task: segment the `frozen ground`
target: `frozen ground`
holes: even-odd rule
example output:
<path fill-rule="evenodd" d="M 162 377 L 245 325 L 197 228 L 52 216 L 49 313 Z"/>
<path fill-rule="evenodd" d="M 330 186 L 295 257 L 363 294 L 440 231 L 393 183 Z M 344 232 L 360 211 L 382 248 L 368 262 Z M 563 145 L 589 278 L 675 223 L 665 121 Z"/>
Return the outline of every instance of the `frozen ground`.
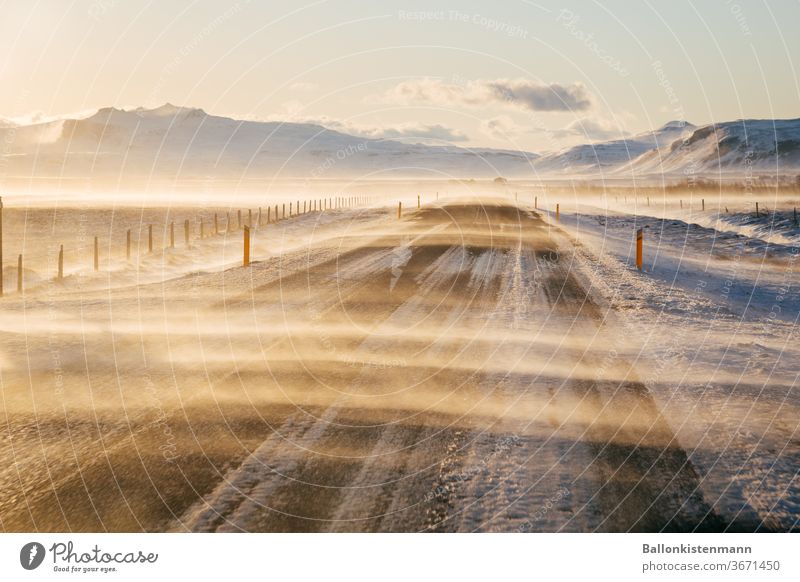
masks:
<path fill-rule="evenodd" d="M 106 264 L 99 274 L 77 266 L 64 283 L 53 283 L 46 267 L 22 297 L 12 292 L 1 301 L 0 360 L 3 401 L 0 431 L 0 525 L 7 530 L 386 531 L 621 531 L 792 530 L 800 513 L 796 321 L 799 312 L 792 234 L 778 244 L 734 222 L 726 229 L 664 213 L 646 217 L 585 205 L 577 215 L 565 208 L 560 217 L 497 198 L 430 201 L 418 211 L 408 199 L 400 221 L 393 206 L 311 213 L 256 230 L 251 268 L 240 267 L 241 233 L 237 230 L 182 246 L 182 229 L 175 229 L 179 248 L 135 261 Z M 107 234 L 117 255 L 129 225 L 165 222 L 163 215 L 126 216 Z M 645 273 L 632 268 L 633 230 L 646 226 Z M 84 210 L 89 233 L 109 224 L 108 211 Z M 12 231 L 10 245 L 20 249 L 35 228 Z"/>
<path fill-rule="evenodd" d="M 763 212 L 758 219 L 753 212 L 705 212 L 673 209 L 650 216 L 640 207 L 634 215 L 586 205 L 575 212 L 562 213 L 557 223 L 573 241 L 577 260 L 589 286 L 612 305 L 629 341 L 638 343 L 637 365 L 645 377 L 645 382 L 699 474 L 701 490 L 723 515 L 752 517 L 761 520 L 764 528 L 796 529 L 800 502 L 797 471 L 800 464 L 798 445 L 798 362 L 797 326 L 800 309 L 798 286 L 798 232 L 791 209 Z M 635 230 L 644 229 L 644 272 L 635 271 Z"/>

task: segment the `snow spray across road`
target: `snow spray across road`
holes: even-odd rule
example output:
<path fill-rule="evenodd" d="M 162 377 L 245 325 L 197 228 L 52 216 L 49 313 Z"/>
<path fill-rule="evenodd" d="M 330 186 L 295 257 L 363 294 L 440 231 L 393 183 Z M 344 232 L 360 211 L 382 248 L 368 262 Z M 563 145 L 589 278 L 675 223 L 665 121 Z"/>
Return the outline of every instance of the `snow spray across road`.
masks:
<path fill-rule="evenodd" d="M 400 220 L 393 209 L 358 211 L 335 232 L 320 236 L 309 222 L 303 243 L 274 254 L 262 253 L 251 266 L 196 273 L 155 284 L 51 297 L 49 303 L 8 305 L 25 313 L 25 325 L 81 313 L 72 330 L 45 326 L 24 338 L 3 330 L 5 410 L 3 448 L 20 463 L 0 471 L 0 511 L 5 529 L 260 531 L 677 531 L 755 530 L 763 524 L 748 512 L 722 514 L 704 496 L 701 477 L 635 367 L 635 347 L 616 324 L 613 311 L 576 276 L 576 254 L 537 212 L 497 199 L 464 199 L 405 211 Z M 53 337 L 58 337 L 58 382 L 53 374 Z"/>

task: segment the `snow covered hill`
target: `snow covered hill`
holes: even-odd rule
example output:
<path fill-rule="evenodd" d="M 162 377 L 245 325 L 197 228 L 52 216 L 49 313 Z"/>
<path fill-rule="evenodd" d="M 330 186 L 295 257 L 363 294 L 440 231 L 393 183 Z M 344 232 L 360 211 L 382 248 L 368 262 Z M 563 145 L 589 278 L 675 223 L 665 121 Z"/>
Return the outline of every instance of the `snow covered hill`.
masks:
<path fill-rule="evenodd" d="M 168 104 L 155 109 L 123 110 L 105 107 L 86 119 L 67 119 L 15 128 L 5 160 L 8 175 L 126 178 L 154 176 L 179 179 L 213 177 L 244 179 L 269 177 L 322 179 L 346 176 L 420 176 L 450 178 L 525 176 L 530 175 L 530 160 L 537 156 L 525 152 L 402 143 L 398 141 L 358 137 L 327 129 L 319 125 L 277 122 L 242 121 L 208 114 L 200 109 L 178 107 Z M 0 130 L 0 140 L 8 130 Z"/>
<path fill-rule="evenodd" d="M 800 166 L 800 119 L 778 120 L 754 120 L 750 119 L 708 125 L 694 130 L 688 138 L 674 141 L 666 148 L 646 153 L 621 170 L 638 174 L 659 173 L 695 173 L 710 174 L 719 172 L 745 175 L 754 170 L 782 173 L 788 171 L 797 171 Z"/>
<path fill-rule="evenodd" d="M 278 122 L 244 121 L 208 114 L 201 109 L 178 107 L 169 104 L 153 109 L 102 109 L 87 118 L 69 118 L 26 125 L 0 123 L 0 140 L 5 144 L 0 159 L 6 177 L 90 178 L 120 181 L 151 178 L 177 180 L 218 178 L 240 180 L 272 178 L 317 179 L 402 177 L 406 178 L 489 179 L 499 176 L 515 179 L 533 179 L 567 175 L 632 177 L 659 174 L 745 174 L 750 171 L 787 173 L 800 170 L 800 120 L 745 120 L 698 127 L 684 121 L 673 121 L 655 130 L 617 140 L 579 145 L 561 152 L 544 155 L 521 151 L 436 145 L 399 140 L 358 137 L 313 124 Z"/>
<path fill-rule="evenodd" d="M 564 151 L 540 157 L 536 164 L 536 169 L 541 172 L 550 173 L 594 173 L 617 168 L 628 163 L 642 155 L 668 146 L 677 140 L 682 139 L 697 129 L 693 124 L 683 121 L 671 121 L 656 130 L 621 139 L 575 146 Z"/>

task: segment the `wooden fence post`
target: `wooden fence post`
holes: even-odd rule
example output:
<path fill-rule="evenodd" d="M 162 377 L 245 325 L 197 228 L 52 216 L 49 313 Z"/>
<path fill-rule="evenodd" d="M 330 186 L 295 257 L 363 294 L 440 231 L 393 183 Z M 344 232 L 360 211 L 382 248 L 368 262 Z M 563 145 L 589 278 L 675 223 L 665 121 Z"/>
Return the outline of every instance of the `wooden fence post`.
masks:
<path fill-rule="evenodd" d="M 243 266 L 247 267 L 250 263 L 250 229 L 247 225 L 243 229 Z"/>
<path fill-rule="evenodd" d="M 218 222 L 218 216 L 216 212 L 214 214 L 214 231 L 215 235 L 218 235 L 219 233 Z"/>
<path fill-rule="evenodd" d="M 398 210 L 397 215 L 398 219 L 400 219 L 402 215 L 402 202 L 399 202 L 398 205 Z"/>
<path fill-rule="evenodd" d="M 289 205 L 289 217 L 293 216 L 292 215 L 292 202 L 290 202 Z"/>
<path fill-rule="evenodd" d="M 705 209 L 705 204 L 704 199 L 701 199 L 701 210 L 704 211 Z"/>
<path fill-rule="evenodd" d="M 252 216 L 252 209 L 248 209 L 248 227 L 252 228 L 253 227 Z"/>
<path fill-rule="evenodd" d="M 641 271 L 643 267 L 643 228 L 639 228 L 636 233 L 636 265 L 637 269 Z"/>
<path fill-rule="evenodd" d="M 188 219 L 185 219 L 184 224 L 185 246 L 188 248 L 190 245 L 190 224 Z"/>
<path fill-rule="evenodd" d="M 267 224 L 269 224 L 271 220 L 271 207 L 267 207 L 267 216 L 266 220 Z"/>
<path fill-rule="evenodd" d="M 537 209 L 538 209 L 538 196 L 535 196 L 534 203 L 534 208 Z"/>
<path fill-rule="evenodd" d="M 756 210 L 756 214 L 755 212 L 757 219 L 760 215 L 759 214 L 759 204 L 757 201 L 755 204 Z"/>
<path fill-rule="evenodd" d="M 258 207 L 257 224 L 259 227 L 262 226 L 262 211 L 261 207 Z"/>
<path fill-rule="evenodd" d="M 170 222 L 170 248 L 174 248 L 174 222 Z"/>
<path fill-rule="evenodd" d="M 557 204 L 556 207 L 556 220 L 560 220 L 560 204 Z"/>
<path fill-rule="evenodd" d="M 417 198 L 418 206 L 418 210 L 421 206 L 421 198 L 419 194 L 418 194 Z"/>
<path fill-rule="evenodd" d="M 285 219 L 286 219 L 286 205 L 287 204 L 283 203 L 282 208 L 282 218 Z"/>
<path fill-rule="evenodd" d="M 17 274 L 17 292 L 22 294 L 23 286 L 23 257 L 20 253 L 18 257 Z"/>
<path fill-rule="evenodd" d="M 126 259 L 130 261 L 131 251 L 131 231 L 129 228 L 126 233 Z"/>
<path fill-rule="evenodd" d="M 63 262 L 64 258 L 63 243 L 60 247 L 58 257 L 58 271 L 57 278 L 59 281 L 63 280 Z"/>

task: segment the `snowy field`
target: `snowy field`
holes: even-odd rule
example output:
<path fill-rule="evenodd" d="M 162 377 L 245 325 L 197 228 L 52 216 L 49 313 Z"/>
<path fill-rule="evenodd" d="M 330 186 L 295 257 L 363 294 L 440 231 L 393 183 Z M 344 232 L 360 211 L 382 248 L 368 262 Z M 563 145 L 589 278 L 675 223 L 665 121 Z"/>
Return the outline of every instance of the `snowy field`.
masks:
<path fill-rule="evenodd" d="M 9 460 L 0 470 L 0 525 L 4 530 L 163 531 L 794 531 L 800 512 L 800 462 L 797 321 L 800 304 L 796 286 L 799 234 L 788 202 L 757 217 L 739 200 L 682 208 L 672 200 L 657 208 L 606 199 L 562 204 L 557 219 L 553 201 L 527 192 L 493 197 L 425 196 L 405 195 L 399 220 L 396 197 L 333 209 L 311 211 L 267 223 L 266 203 L 243 205 L 115 207 L 6 204 L 4 220 L 5 289 L 0 324 L 0 456 Z M 251 266 L 243 267 L 238 211 L 253 222 Z M 644 229 L 644 270 L 634 269 L 634 232 Z M 16 255 L 24 255 L 24 293 L 16 293 Z M 65 279 L 54 281 L 59 244 L 65 247 Z M 99 270 L 92 269 L 94 235 L 101 241 Z M 154 224 L 154 253 L 147 250 L 148 228 Z M 191 221 L 190 245 L 184 244 L 184 220 Z M 169 248 L 169 223 L 175 222 L 175 248 Z M 132 257 L 126 258 L 127 230 L 132 232 Z"/>
<path fill-rule="evenodd" d="M 800 234 L 791 204 L 768 210 L 763 205 L 757 218 L 753 207 L 735 199 L 718 204 L 723 211 L 713 210 L 683 209 L 673 201 L 661 208 L 614 204 L 621 210 L 611 211 L 608 207 L 584 205 L 571 212 L 562 212 L 559 221 L 549 212 L 550 223 L 564 230 L 574 245 L 576 262 L 590 286 L 608 301 L 625 330 L 623 344 L 635 343 L 637 350 L 636 360 L 647 385 L 701 477 L 700 487 L 725 515 L 740 516 L 748 514 L 777 530 L 796 529 L 800 502 L 797 472 L 800 461 L 798 446 L 798 381 L 800 350 L 796 337 L 800 303 L 797 283 L 800 247 Z M 641 273 L 635 269 L 635 230 L 644 230 L 644 267 Z"/>

